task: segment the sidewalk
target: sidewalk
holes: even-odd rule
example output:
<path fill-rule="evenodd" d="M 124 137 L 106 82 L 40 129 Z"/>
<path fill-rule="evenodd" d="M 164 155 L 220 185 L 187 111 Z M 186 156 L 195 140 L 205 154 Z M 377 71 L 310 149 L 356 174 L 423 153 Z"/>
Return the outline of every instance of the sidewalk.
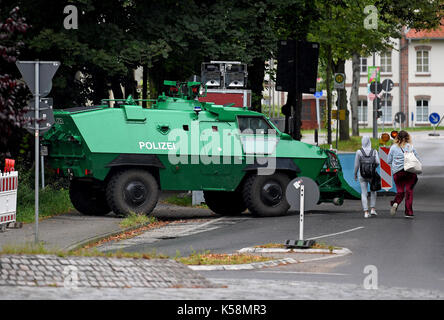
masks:
<path fill-rule="evenodd" d="M 39 223 L 39 241 L 42 241 L 47 249 L 58 249 L 65 250 L 79 243 L 121 231 L 123 230 L 118 224 L 123 220 L 112 213 L 105 216 L 89 216 L 83 215 L 77 212 L 72 212 L 41 220 Z M 204 209 L 178 206 L 159 203 L 153 212 L 153 216 L 163 219 L 201 219 L 216 218 L 217 216 L 208 209 Z M 9 229 L 5 232 L 0 234 L 0 248 L 5 245 L 23 245 L 29 243 L 34 243 L 35 235 L 35 223 L 23 224 L 23 228 L 17 229 Z"/>

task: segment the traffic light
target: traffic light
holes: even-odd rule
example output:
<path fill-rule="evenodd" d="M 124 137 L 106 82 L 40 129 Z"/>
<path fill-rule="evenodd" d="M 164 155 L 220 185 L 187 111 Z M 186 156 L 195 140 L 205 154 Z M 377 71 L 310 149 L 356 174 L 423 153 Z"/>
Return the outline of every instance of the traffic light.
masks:
<path fill-rule="evenodd" d="M 377 119 L 381 118 L 383 114 L 382 109 L 381 99 L 377 97 L 376 100 L 377 116 L 376 114 Z"/>

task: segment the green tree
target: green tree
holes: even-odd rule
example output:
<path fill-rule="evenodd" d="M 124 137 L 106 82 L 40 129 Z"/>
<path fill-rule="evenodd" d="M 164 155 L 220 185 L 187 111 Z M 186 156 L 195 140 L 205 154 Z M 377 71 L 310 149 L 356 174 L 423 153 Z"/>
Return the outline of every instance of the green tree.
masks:
<path fill-rule="evenodd" d="M 333 72 L 343 72 L 345 61 L 353 57 L 355 62 L 354 69 L 356 71 L 360 55 L 367 56 L 374 52 L 381 52 L 393 46 L 390 39 L 399 37 L 403 26 L 419 28 L 428 28 L 437 26 L 442 16 L 442 1 L 421 0 L 417 1 L 406 0 L 394 2 L 382 0 L 378 1 L 358 0 L 330 0 L 326 1 L 316 0 L 316 8 L 321 14 L 321 18 L 315 21 L 311 25 L 309 38 L 321 43 L 321 52 L 320 56 L 326 66 L 326 79 L 328 114 L 328 143 L 332 142 L 331 132 L 332 76 Z M 378 10 L 378 24 L 376 29 L 369 29 L 364 26 L 364 21 L 367 16 L 364 11 L 365 6 L 375 5 Z M 359 77 L 353 76 L 352 92 L 353 134 L 358 134 L 356 107 L 357 103 L 357 91 L 359 87 Z M 349 123 L 348 118 L 341 122 L 340 139 L 345 140 L 349 138 Z M 347 101 L 344 89 L 340 94 L 339 108 L 347 110 Z"/>

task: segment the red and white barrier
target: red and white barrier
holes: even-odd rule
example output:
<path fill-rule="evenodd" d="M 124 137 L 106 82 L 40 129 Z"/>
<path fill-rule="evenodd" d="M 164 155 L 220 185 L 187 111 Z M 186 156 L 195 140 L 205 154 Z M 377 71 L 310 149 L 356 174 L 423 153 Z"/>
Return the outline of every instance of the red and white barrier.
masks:
<path fill-rule="evenodd" d="M 380 167 L 381 185 L 382 189 L 386 190 L 386 191 L 390 190 L 393 186 L 392 181 L 391 167 L 390 166 L 387 162 L 388 154 L 390 150 L 390 148 L 386 147 L 380 147 L 379 149 Z"/>
<path fill-rule="evenodd" d="M 7 224 L 16 222 L 17 191 L 18 185 L 18 172 L 14 170 L 14 160 L 6 159 L 5 172 L 2 174 L 0 170 L 0 227 L 2 228 Z"/>

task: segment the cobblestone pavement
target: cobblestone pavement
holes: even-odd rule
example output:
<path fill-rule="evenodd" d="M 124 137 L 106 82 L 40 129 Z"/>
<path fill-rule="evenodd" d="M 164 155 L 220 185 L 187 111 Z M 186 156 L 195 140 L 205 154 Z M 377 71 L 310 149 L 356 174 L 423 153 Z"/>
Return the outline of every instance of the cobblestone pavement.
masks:
<path fill-rule="evenodd" d="M 147 231 L 140 235 L 133 238 L 115 242 L 103 243 L 105 244 L 95 247 L 100 251 L 114 251 L 138 244 L 154 243 L 160 240 L 177 238 L 199 233 L 214 230 L 223 227 L 232 225 L 251 218 L 232 218 L 224 217 L 209 221 L 200 221 L 170 224 L 165 226 Z"/>
<path fill-rule="evenodd" d="M 43 287 L 0 287 L 0 298 L 13 300 L 24 299 L 83 299 L 94 300 L 102 299 L 149 300 L 153 299 L 158 300 L 302 300 L 322 300 L 327 299 L 340 300 L 344 299 L 351 300 L 388 300 L 421 299 L 440 300 L 444 299 L 444 293 L 435 291 L 419 289 L 392 288 L 380 287 L 376 290 L 366 290 L 361 286 L 350 284 L 341 284 L 293 281 L 280 281 L 270 280 L 210 279 L 214 284 L 227 287 L 198 289 L 182 288 L 155 288 L 148 290 L 141 288 L 128 288 L 124 289 L 114 288 L 82 288 L 74 289 Z"/>
<path fill-rule="evenodd" d="M 71 288 L 75 287 L 120 288 L 139 287 L 150 288 L 164 288 L 179 287 L 198 288 L 214 287 L 215 285 L 196 272 L 184 265 L 170 259 L 124 259 L 100 257 L 69 257 L 65 258 L 51 255 L 2 255 L 0 259 L 0 286 L 22 286 L 39 287 L 43 286 Z"/>

